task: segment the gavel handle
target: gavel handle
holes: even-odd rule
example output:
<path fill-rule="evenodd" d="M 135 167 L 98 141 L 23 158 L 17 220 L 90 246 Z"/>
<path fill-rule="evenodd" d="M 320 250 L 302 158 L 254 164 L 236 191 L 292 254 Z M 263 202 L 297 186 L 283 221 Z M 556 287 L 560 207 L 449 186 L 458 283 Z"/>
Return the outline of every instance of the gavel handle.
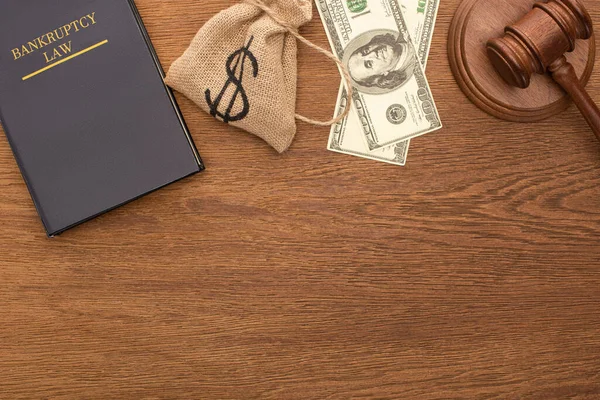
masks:
<path fill-rule="evenodd" d="M 600 141 L 600 111 L 585 89 L 581 84 L 575 72 L 573 67 L 564 56 L 562 56 L 550 65 L 548 69 L 551 73 L 554 80 L 569 94 L 596 136 Z"/>

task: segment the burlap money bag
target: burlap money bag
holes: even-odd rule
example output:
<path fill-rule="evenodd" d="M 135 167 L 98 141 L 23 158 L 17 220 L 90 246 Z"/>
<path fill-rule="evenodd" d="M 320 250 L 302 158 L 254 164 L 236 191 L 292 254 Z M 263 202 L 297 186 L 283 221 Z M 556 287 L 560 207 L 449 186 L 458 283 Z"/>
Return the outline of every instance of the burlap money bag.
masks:
<path fill-rule="evenodd" d="M 297 69 L 297 38 L 322 52 L 331 54 L 309 43 L 297 33 L 298 28 L 312 19 L 312 0 L 245 0 L 214 16 L 199 31 L 184 54 L 174 62 L 167 74 L 166 83 L 192 100 L 205 111 L 220 120 L 259 136 L 280 153 L 288 149 L 296 133 L 296 118 L 314 123 L 331 125 L 334 121 L 321 123 L 296 115 Z"/>

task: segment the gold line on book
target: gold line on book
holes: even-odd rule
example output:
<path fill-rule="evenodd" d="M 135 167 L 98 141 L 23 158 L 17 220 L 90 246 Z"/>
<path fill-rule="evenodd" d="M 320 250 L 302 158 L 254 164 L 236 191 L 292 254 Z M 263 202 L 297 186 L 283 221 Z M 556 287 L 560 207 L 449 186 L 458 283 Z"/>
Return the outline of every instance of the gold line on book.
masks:
<path fill-rule="evenodd" d="M 68 57 L 53 64 L 49 65 L 22 78 L 23 81 L 27 80 L 33 77 L 51 69 L 61 64 L 66 62 L 79 56 L 95 49 L 103 45 L 108 43 L 108 40 L 105 40 L 98 43 L 76 53 Z"/>

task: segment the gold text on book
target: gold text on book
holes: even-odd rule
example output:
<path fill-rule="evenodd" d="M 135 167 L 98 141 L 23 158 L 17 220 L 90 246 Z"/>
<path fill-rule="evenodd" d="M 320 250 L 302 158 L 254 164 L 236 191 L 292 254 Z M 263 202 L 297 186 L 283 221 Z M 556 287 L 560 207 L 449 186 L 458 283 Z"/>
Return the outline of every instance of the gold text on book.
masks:
<path fill-rule="evenodd" d="M 73 34 L 88 28 L 96 23 L 95 12 L 93 12 L 53 30 L 30 41 L 18 47 L 11 50 L 12 55 L 15 61 L 21 58 L 41 50 L 55 42 L 57 42 L 68 37 Z M 44 56 L 47 64 L 62 57 L 67 54 L 71 53 L 72 48 L 71 41 L 60 45 L 56 48 L 50 51 L 44 51 Z"/>

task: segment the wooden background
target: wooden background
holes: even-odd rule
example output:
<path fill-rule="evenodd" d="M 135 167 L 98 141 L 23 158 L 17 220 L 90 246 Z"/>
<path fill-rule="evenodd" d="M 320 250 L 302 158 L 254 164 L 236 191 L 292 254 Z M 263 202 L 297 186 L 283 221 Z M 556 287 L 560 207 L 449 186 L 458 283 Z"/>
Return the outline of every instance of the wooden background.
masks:
<path fill-rule="evenodd" d="M 600 146 L 574 107 L 546 122 L 526 125 L 504 122 L 485 115 L 466 99 L 451 76 L 446 54 L 446 35 L 459 0 L 443 0 L 427 72 L 445 129 L 413 141 L 407 167 L 401 168 L 325 151 L 329 129 L 302 124 L 290 152 L 279 156 L 260 140 L 212 120 L 185 98 L 178 98 L 208 170 L 53 239 L 47 240 L 4 136 L 0 136 L 0 399 L 184 398 L 195 399 L 600 399 Z M 165 68 L 181 54 L 201 24 L 234 1 L 136 0 Z M 332 114 L 340 77 L 328 60 L 303 47 L 300 51 L 299 112 L 324 120 Z M 328 46 L 317 12 L 302 32 L 319 45 Z M 594 74 L 588 87 L 592 97 L 600 101 L 600 75 Z M 595 21 L 600 24 L 600 0 L 586 1 Z"/>

